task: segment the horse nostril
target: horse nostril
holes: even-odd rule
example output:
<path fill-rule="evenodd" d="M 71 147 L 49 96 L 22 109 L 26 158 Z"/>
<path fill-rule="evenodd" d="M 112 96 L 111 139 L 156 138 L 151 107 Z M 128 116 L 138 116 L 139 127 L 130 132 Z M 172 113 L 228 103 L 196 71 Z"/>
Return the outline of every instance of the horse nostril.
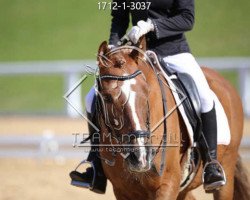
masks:
<path fill-rule="evenodd" d="M 129 159 L 131 163 L 136 164 L 138 163 L 138 158 L 135 154 L 135 152 L 130 152 Z"/>
<path fill-rule="evenodd" d="M 135 149 L 133 153 L 138 160 L 140 157 L 140 153 L 138 149 Z"/>

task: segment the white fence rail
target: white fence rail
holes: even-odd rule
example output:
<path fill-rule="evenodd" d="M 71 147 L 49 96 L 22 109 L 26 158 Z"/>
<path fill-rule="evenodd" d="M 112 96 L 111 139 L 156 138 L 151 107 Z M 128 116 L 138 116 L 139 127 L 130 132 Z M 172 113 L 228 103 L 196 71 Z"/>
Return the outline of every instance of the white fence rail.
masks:
<path fill-rule="evenodd" d="M 71 136 L 63 136 L 51 134 L 51 135 L 46 134 L 40 135 L 34 134 L 36 135 L 0 135 L 0 158 L 23 158 L 46 159 L 50 158 L 60 162 L 68 158 L 73 158 L 82 159 L 87 157 L 90 147 L 77 147 L 73 148 L 74 139 L 73 135 Z M 249 151 L 250 149 L 250 136 L 244 136 L 241 142 L 240 149 L 240 153 L 244 160 L 247 159 L 248 162 L 250 159 Z"/>
<path fill-rule="evenodd" d="M 86 69 L 86 66 L 96 67 L 96 62 L 92 60 L 72 60 L 68 61 L 46 61 L 24 62 L 0 62 L 0 76 L 9 76 L 32 75 L 59 74 L 65 76 L 65 88 L 64 94 L 79 80 Z M 242 98 L 244 109 L 246 116 L 250 117 L 250 57 L 223 57 L 219 58 L 198 58 L 199 65 L 209 66 L 215 69 L 220 70 L 232 70 L 238 72 L 238 78 L 239 84 L 240 94 Z M 81 94 L 80 88 L 70 96 L 70 101 L 78 108 L 82 109 Z M 78 116 L 77 112 L 69 105 L 65 103 L 65 108 L 69 116 L 74 117 Z"/>

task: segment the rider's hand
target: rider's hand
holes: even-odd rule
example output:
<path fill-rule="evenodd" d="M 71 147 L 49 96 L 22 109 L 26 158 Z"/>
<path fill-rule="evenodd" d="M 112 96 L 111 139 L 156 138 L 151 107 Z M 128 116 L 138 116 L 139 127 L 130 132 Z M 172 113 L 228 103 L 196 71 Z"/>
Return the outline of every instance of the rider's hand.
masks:
<path fill-rule="evenodd" d="M 130 40 L 131 41 L 135 44 L 137 43 L 140 37 L 148 33 L 149 32 L 154 30 L 154 26 L 151 20 L 149 19 L 146 21 L 144 21 L 142 20 L 137 23 L 137 26 L 133 26 L 131 30 L 129 31 L 127 35 Z"/>

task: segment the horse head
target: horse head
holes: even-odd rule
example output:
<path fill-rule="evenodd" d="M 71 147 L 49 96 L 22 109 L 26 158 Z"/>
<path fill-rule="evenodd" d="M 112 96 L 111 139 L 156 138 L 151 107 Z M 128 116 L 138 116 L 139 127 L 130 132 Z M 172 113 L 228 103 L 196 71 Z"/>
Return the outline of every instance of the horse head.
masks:
<path fill-rule="evenodd" d="M 100 47 L 98 53 L 98 64 L 99 68 L 98 89 L 99 98 L 102 103 L 102 111 L 105 123 L 114 136 L 119 141 L 121 145 L 125 146 L 128 151 L 129 148 L 129 155 L 126 159 L 129 169 L 135 172 L 143 172 L 148 171 L 151 167 L 151 163 L 153 155 L 149 139 L 150 135 L 149 114 L 149 104 L 148 99 L 149 93 L 149 89 L 145 74 L 145 70 L 142 70 L 142 67 L 146 62 L 143 57 L 144 46 L 142 41 L 138 44 L 141 48 L 125 46 L 113 49 L 109 49 L 107 43 L 103 42 Z"/>

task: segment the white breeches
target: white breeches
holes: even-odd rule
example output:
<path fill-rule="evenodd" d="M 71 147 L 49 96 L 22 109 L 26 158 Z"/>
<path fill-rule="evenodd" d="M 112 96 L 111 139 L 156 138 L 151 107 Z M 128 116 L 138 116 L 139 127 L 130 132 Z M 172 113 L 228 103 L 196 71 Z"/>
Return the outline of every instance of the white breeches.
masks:
<path fill-rule="evenodd" d="M 175 71 L 189 74 L 193 79 L 197 87 L 201 102 L 201 113 L 205 113 L 209 111 L 213 108 L 214 102 L 214 96 L 212 91 L 209 86 L 207 81 L 200 67 L 191 53 L 180 53 L 182 54 L 171 55 L 173 56 L 168 56 L 163 58 L 164 62 L 166 63 L 168 67 Z"/>

